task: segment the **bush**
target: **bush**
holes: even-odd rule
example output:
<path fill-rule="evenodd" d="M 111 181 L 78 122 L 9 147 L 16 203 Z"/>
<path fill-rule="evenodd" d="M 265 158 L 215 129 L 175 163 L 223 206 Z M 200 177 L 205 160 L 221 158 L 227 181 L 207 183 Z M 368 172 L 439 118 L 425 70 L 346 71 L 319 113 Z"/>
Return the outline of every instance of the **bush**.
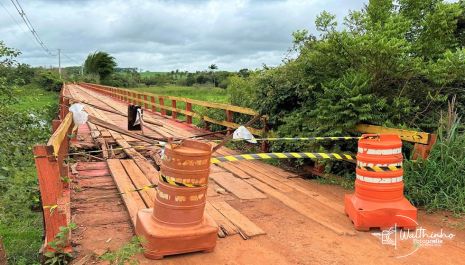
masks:
<path fill-rule="evenodd" d="M 361 123 L 434 132 L 437 128 L 441 110 L 446 110 L 448 100 L 457 95 L 457 109 L 459 114 L 465 114 L 465 62 L 465 48 L 460 36 L 465 35 L 465 2 L 456 3 L 428 0 L 422 5 L 411 5 L 409 1 L 370 1 L 362 10 L 350 12 L 344 19 L 344 27 L 337 26 L 336 16 L 324 11 L 314 21 L 320 36 L 312 36 L 306 29 L 293 33 L 294 40 L 289 57 L 284 59 L 282 65 L 274 68 L 265 67 L 261 70 L 231 78 L 228 90 L 231 94 L 232 103 L 257 109 L 261 114 L 269 115 L 270 127 L 279 137 L 353 135 L 356 123 Z M 272 149 L 276 151 L 320 151 L 355 150 L 356 145 L 345 142 L 329 143 L 273 143 Z"/>
<path fill-rule="evenodd" d="M 424 207 L 428 210 L 450 210 L 456 213 L 465 213 L 465 132 L 459 130 L 460 123 L 458 119 L 448 131 L 441 130 L 438 135 L 438 141 L 434 146 L 427 160 L 407 161 L 404 164 L 404 179 L 406 195 L 415 205 Z"/>
<path fill-rule="evenodd" d="M 58 74 L 59 73 L 48 71 L 38 71 L 35 76 L 34 78 L 34 82 L 35 82 L 46 90 L 49 91 L 56 91 L 56 92 L 60 91 L 63 85 L 63 80 L 61 80 Z"/>

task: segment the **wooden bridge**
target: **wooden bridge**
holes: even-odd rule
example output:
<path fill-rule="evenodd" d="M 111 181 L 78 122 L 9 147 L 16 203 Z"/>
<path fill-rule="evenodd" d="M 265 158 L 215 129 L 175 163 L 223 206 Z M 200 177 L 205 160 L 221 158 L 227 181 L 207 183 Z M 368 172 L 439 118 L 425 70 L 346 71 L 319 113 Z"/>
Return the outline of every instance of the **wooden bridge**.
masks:
<path fill-rule="evenodd" d="M 74 264 L 87 264 L 108 250 L 116 250 L 135 236 L 133 228 L 137 211 L 152 206 L 156 192 L 151 187 L 158 182 L 158 172 L 154 162 L 156 158 L 154 146 L 133 135 L 124 132 L 127 126 L 127 103 L 137 103 L 145 107 L 143 135 L 149 138 L 185 138 L 207 133 L 206 131 L 191 125 L 193 117 L 232 128 L 240 126 L 232 121 L 232 113 L 237 112 L 244 115 L 257 115 L 253 110 L 221 104 L 216 104 L 175 97 L 161 96 L 89 84 L 66 84 L 61 93 L 59 118 L 53 122 L 54 134 L 46 145 L 39 145 L 34 148 L 44 211 L 46 234 L 46 243 L 53 240 L 60 227 L 73 222 L 79 227 L 72 233 L 72 239 L 79 253 Z M 343 195 L 350 192 L 340 187 L 321 184 L 305 180 L 295 173 L 257 161 L 240 161 L 233 163 L 212 165 L 208 188 L 206 212 L 217 222 L 219 241 L 214 253 L 195 253 L 168 257 L 156 263 L 177 264 L 358 264 L 362 256 L 368 264 L 378 263 L 381 259 L 384 264 L 428 263 L 428 256 L 420 255 L 400 261 L 391 257 L 395 254 L 393 248 L 381 245 L 380 239 L 368 233 L 357 233 L 343 211 Z M 78 127 L 77 134 L 73 130 L 72 117 L 67 108 L 74 102 L 85 103 L 85 111 L 108 125 L 90 121 Z M 463 247 L 451 243 L 444 246 L 440 250 L 428 249 L 443 263 L 457 263 L 465 257 Z M 223 109 L 227 117 L 226 121 L 218 121 L 205 116 L 200 116 L 192 111 L 192 104 L 200 106 Z M 431 144 L 430 135 L 410 135 L 412 140 L 422 141 L 425 146 Z M 229 155 L 237 152 L 222 146 L 214 155 Z M 432 228 L 439 228 L 436 223 L 428 222 L 421 213 L 419 219 Z M 254 134 L 260 135 L 266 132 L 265 124 L 261 129 L 252 128 Z M 141 264 L 150 264 L 154 262 L 138 256 Z M 172 106 L 165 106 L 164 100 L 173 100 Z M 176 102 L 183 102 L 185 108 L 180 110 Z M 178 120 L 177 112 L 183 114 L 186 119 Z M 170 111 L 172 115 L 166 116 L 166 111 Z M 266 117 L 261 121 L 266 124 Z M 368 130 L 374 128 L 358 128 Z"/>

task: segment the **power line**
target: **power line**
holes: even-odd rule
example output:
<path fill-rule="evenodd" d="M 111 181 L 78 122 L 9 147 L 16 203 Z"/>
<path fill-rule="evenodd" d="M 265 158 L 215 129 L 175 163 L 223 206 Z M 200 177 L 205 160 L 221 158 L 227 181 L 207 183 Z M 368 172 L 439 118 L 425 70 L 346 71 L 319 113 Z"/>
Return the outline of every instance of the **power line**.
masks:
<path fill-rule="evenodd" d="M 81 63 L 77 60 L 76 60 L 69 56 L 65 53 L 64 54 L 62 50 L 62 55 L 63 55 L 69 60 L 75 63 L 78 63 L 79 65 L 83 64 Z"/>
<path fill-rule="evenodd" d="M 49 49 L 41 39 L 26 14 L 19 2 L 18 0 L 10 0 L 10 1 L 14 6 L 17 11 L 33 36 L 36 41 L 44 50 L 46 52 L 51 56 L 54 56 Z"/>
<path fill-rule="evenodd" d="M 24 32 L 28 31 L 28 29 L 14 17 L 2 2 L 0 0 L 0 6 L 2 6 L 2 7 L 14 23 L 16 23 Z M 27 35 L 34 43 L 35 41 L 28 33 Z"/>

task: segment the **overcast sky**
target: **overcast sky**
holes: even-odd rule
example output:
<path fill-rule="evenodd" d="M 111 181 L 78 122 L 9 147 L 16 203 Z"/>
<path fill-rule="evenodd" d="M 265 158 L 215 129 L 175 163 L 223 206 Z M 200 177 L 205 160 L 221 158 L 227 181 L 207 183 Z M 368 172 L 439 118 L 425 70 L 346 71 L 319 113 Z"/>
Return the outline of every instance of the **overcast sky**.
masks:
<path fill-rule="evenodd" d="M 133 67 L 154 71 L 168 71 L 176 69 L 189 71 L 202 70 L 214 62 L 222 70 L 256 69 L 265 64 L 271 66 L 279 65 L 291 43 L 291 33 L 296 30 L 306 28 L 315 34 L 314 23 L 316 15 L 325 10 L 337 15 L 339 21 L 351 10 L 360 9 L 366 1 L 358 0 L 333 0 L 281 1 L 275 0 L 249 1 L 245 0 L 229 1 L 187 1 L 97 0 L 18 0 L 44 43 L 54 52 L 58 47 L 68 56 L 62 56 L 62 65 L 67 66 L 81 64 L 89 53 L 95 51 L 106 51 L 115 57 L 119 67 Z M 33 39 L 10 0 L 0 0 L 0 38 L 9 46 L 19 49 L 22 53 L 19 61 L 36 66 L 57 66 L 57 57 L 48 56 Z"/>

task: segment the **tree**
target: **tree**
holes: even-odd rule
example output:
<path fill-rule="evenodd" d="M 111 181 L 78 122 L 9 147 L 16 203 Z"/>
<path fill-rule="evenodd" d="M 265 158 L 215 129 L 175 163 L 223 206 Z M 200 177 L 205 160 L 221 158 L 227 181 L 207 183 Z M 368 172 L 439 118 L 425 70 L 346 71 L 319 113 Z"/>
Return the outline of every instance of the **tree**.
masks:
<path fill-rule="evenodd" d="M 265 68 L 246 77 L 242 77 L 243 81 L 253 84 L 254 90 L 239 90 L 245 104 L 253 102 L 253 107 L 269 117 L 271 127 L 279 136 L 288 137 L 295 136 L 344 135 L 353 133 L 354 125 L 360 123 L 417 129 L 432 132 L 436 130 L 442 112 L 447 113 L 447 101 L 457 94 L 457 108 L 460 115 L 465 115 L 465 28 L 465 5 L 463 0 L 457 3 L 441 0 L 371 0 L 362 10 L 352 11 L 344 18 L 342 27 L 336 23 L 337 19 L 332 13 L 324 12 L 316 18 L 315 24 L 320 33 L 316 38 L 303 29 L 293 34 L 296 55 L 274 68 Z M 278 151 L 311 148 L 305 143 L 276 143 L 273 148 Z M 231 85 L 246 87 L 236 78 Z M 325 148 L 344 148 L 343 143 Z"/>
<path fill-rule="evenodd" d="M 109 53 L 99 51 L 88 55 L 87 59 L 85 60 L 84 67 L 84 71 L 89 74 L 95 74 L 99 76 L 101 80 L 105 80 L 114 72 L 117 65 L 115 61 L 115 58 L 108 54 Z"/>
<path fill-rule="evenodd" d="M 9 74 L 11 71 L 11 67 L 17 65 L 15 58 L 21 53 L 17 50 L 13 49 L 6 46 L 3 41 L 0 41 L 0 111 L 4 105 L 9 102 L 13 101 L 13 95 L 10 86 L 12 82 L 11 78 L 9 78 Z"/>
<path fill-rule="evenodd" d="M 214 86 L 217 87 L 218 84 L 217 84 L 214 71 L 218 69 L 218 66 L 215 64 L 210 64 L 212 65 L 208 66 L 208 69 L 210 69 L 210 74 L 211 74 Z"/>

